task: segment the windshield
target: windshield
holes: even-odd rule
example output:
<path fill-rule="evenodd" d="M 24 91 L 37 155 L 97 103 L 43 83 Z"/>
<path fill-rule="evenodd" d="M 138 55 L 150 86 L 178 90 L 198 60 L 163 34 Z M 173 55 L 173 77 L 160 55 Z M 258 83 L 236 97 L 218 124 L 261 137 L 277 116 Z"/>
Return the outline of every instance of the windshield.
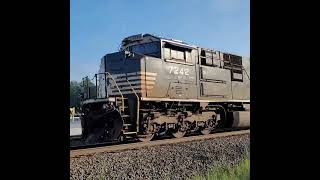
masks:
<path fill-rule="evenodd" d="M 150 43 L 146 43 L 142 44 L 134 45 L 130 47 L 130 51 L 142 54 L 149 56 L 151 56 L 155 57 L 160 58 L 160 43 L 158 42 L 152 42 Z"/>

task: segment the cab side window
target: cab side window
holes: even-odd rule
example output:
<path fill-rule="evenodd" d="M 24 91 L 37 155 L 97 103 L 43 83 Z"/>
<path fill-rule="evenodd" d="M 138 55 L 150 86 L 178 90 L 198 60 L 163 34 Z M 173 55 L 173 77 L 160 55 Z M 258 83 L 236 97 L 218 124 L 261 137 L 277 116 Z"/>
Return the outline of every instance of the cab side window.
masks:
<path fill-rule="evenodd" d="M 164 59 L 171 60 L 179 61 L 182 62 L 186 62 L 191 63 L 192 61 L 191 55 L 191 51 L 192 49 L 185 48 L 177 46 L 171 45 L 173 44 L 165 43 L 163 47 L 164 47 L 164 56 L 163 54 Z"/>
<path fill-rule="evenodd" d="M 201 65 L 215 67 L 220 67 L 220 68 L 222 67 L 222 63 L 219 57 L 219 56 L 218 52 L 214 51 L 204 50 L 202 49 L 200 53 L 200 60 Z"/>
<path fill-rule="evenodd" d="M 224 54 L 223 61 L 224 59 L 224 68 L 226 69 L 230 69 L 231 71 L 231 80 L 234 81 L 238 81 L 243 82 L 243 74 L 242 57 L 240 56 L 238 56 L 230 54 Z"/>

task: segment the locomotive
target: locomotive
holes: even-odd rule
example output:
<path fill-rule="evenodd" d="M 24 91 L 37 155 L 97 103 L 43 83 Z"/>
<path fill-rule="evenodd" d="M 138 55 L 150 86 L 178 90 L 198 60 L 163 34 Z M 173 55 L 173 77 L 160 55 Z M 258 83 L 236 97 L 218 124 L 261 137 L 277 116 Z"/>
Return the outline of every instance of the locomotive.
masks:
<path fill-rule="evenodd" d="M 99 72 L 94 76 L 95 86 L 90 88 L 88 76 L 83 79 L 83 91 L 81 105 L 83 114 L 81 118 L 82 132 L 82 138 L 88 143 L 123 140 L 128 137 L 135 137 L 142 141 L 150 141 L 155 137 L 170 134 L 176 138 L 180 138 L 190 133 L 208 134 L 217 129 L 240 127 L 250 127 L 250 59 L 245 57 L 188 44 L 179 40 L 169 39 L 150 34 L 140 34 L 123 38 L 120 51 L 102 56 Z"/>

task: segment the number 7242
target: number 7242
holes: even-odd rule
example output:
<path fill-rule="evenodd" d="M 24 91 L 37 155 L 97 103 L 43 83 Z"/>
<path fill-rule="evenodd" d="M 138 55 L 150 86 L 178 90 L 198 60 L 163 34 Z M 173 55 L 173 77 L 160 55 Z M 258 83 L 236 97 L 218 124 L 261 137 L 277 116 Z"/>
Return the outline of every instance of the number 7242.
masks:
<path fill-rule="evenodd" d="M 178 74 L 183 75 L 189 76 L 189 69 L 187 68 L 179 68 L 175 66 L 169 66 L 169 70 L 170 68 L 169 73 L 171 74 L 180 75 Z"/>

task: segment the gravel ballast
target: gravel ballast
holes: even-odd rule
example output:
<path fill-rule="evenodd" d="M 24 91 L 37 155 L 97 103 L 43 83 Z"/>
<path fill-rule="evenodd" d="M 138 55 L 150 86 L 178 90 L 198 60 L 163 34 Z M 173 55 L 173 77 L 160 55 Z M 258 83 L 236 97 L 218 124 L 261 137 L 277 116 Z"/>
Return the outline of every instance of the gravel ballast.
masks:
<path fill-rule="evenodd" d="M 244 156 L 247 151 L 249 151 L 250 143 L 249 134 L 235 136 L 223 137 L 207 140 L 191 142 L 180 144 L 174 144 L 150 147 L 113 153 L 99 153 L 89 156 L 83 156 L 70 159 L 70 179 L 145 179 L 189 179 L 198 174 L 204 173 L 213 167 L 233 165 L 238 163 Z"/>

